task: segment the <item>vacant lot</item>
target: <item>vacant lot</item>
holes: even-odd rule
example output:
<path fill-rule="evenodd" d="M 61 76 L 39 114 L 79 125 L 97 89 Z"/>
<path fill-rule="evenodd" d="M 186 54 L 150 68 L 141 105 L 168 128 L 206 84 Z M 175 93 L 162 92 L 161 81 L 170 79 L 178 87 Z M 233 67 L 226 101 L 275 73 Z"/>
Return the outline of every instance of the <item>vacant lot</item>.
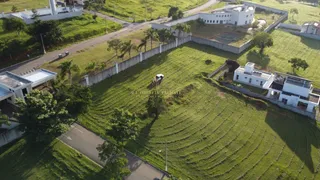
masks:
<path fill-rule="evenodd" d="M 283 177 L 297 177 L 301 179 L 318 179 L 320 137 L 319 129 L 313 125 L 308 119 L 272 106 L 264 110 L 255 103 L 251 103 L 247 100 L 210 84 L 201 77 L 202 72 L 209 73 L 223 63 L 226 58 L 225 54 L 218 51 L 213 51 L 212 48 L 189 43 L 173 51 L 162 54 L 142 63 L 98 84 L 93 87 L 95 95 L 94 102 L 88 113 L 80 118 L 80 123 L 103 136 L 108 123 L 108 118 L 114 108 L 124 108 L 134 112 L 145 113 L 145 103 L 150 92 L 147 87 L 154 76 L 159 73 L 163 73 L 166 77 L 158 89 L 165 94 L 166 99 L 171 103 L 166 112 L 161 115 L 159 119 L 153 121 L 149 119 L 142 120 L 140 134 L 136 141 L 127 144 L 128 149 L 149 161 L 158 167 L 164 169 L 165 163 L 165 147 L 168 146 L 168 171 L 180 177 L 195 179 L 275 179 Z M 177 98 L 171 98 L 177 91 L 186 92 Z M 204 64 L 206 59 L 210 59 L 214 62 L 209 65 Z"/>
<path fill-rule="evenodd" d="M 48 0 L 10 0 L 8 1 L 4 0 L 0 0 L 0 12 L 11 12 L 12 7 L 13 5 L 17 7 L 18 9 L 18 11 L 24 11 L 25 9 L 29 9 L 29 10 L 33 8 L 42 8 L 50 5 Z"/>
<path fill-rule="evenodd" d="M 101 168 L 84 156 L 55 139 L 50 145 L 30 144 L 24 139 L 22 139 L 15 143 L 1 148 L 0 149 L 0 160 L 1 178 L 2 180 L 25 179 L 93 179 L 91 180 L 100 179 L 106 179 L 100 174 Z"/>
<path fill-rule="evenodd" d="M 87 39 L 94 36 L 102 35 L 108 32 L 112 32 L 117 30 L 121 28 L 121 25 L 111 21 L 105 20 L 101 18 L 97 18 L 96 22 L 92 17 L 92 15 L 86 14 L 79 17 L 71 18 L 57 21 L 62 31 L 63 36 L 61 44 L 59 44 L 59 47 L 82 40 Z M 16 52 L 10 57 L 1 57 L 0 67 L 4 67 L 15 63 L 26 58 L 26 54 L 34 54 L 36 55 L 42 52 L 42 49 L 39 42 L 35 42 L 27 33 L 23 32 L 19 35 L 14 31 L 8 32 L 3 30 L 2 25 L 4 21 L 0 19 L 0 42 L 5 44 L 9 44 L 13 41 L 18 41 L 20 45 L 19 49 L 13 52 Z M 0 49 L 5 48 L 3 45 Z"/>
<path fill-rule="evenodd" d="M 167 16 L 169 8 L 172 6 L 177 6 L 182 10 L 186 10 L 191 9 L 199 5 L 204 4 L 208 0 L 187 0 L 189 1 L 181 0 L 177 0 L 173 1 L 169 0 L 153 1 L 146 1 L 147 3 L 146 5 L 139 0 L 130 0 L 132 1 L 124 0 L 112 0 L 110 1 L 106 1 L 106 4 L 102 10 L 102 12 L 116 17 L 122 19 L 132 22 L 135 18 L 135 21 L 141 21 L 145 19 L 149 20 L 151 19 L 155 19 L 159 17 L 163 17 Z"/>

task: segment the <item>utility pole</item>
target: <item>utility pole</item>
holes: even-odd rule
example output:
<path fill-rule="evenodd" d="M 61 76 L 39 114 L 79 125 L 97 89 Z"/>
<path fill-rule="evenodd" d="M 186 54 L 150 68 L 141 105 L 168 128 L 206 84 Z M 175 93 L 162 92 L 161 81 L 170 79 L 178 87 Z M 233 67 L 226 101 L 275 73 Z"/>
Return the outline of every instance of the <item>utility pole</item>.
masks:
<path fill-rule="evenodd" d="M 165 160 L 166 158 L 165 167 L 165 171 L 168 172 L 167 161 L 167 141 L 166 144 L 166 156 Z"/>
<path fill-rule="evenodd" d="M 46 52 L 43 40 L 42 33 L 40 33 L 41 40 L 43 49 L 43 53 L 46 54 Z"/>

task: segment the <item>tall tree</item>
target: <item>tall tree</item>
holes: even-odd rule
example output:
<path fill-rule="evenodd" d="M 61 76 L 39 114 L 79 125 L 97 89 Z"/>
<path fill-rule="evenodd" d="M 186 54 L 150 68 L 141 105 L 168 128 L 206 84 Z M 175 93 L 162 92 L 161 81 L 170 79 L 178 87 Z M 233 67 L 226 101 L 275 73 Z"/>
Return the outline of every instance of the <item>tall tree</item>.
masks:
<path fill-rule="evenodd" d="M 130 171 L 127 167 L 128 160 L 127 159 L 124 150 L 123 146 L 120 146 L 114 143 L 108 142 L 105 141 L 103 144 L 98 145 L 97 149 L 99 153 L 99 157 L 101 161 L 106 162 L 106 163 L 104 167 L 104 172 L 107 177 L 107 179 L 120 180 L 121 180 L 126 176 L 130 174 Z"/>
<path fill-rule="evenodd" d="M 270 34 L 269 34 L 265 32 L 261 32 L 257 33 L 253 39 L 253 45 L 261 49 L 259 51 L 259 52 L 261 56 L 264 52 L 264 50 L 266 47 L 270 47 L 273 46 L 273 40 Z"/>
<path fill-rule="evenodd" d="M 14 4 L 11 9 L 11 10 L 13 13 L 18 11 L 18 9 Z"/>
<path fill-rule="evenodd" d="M 175 39 L 175 37 L 172 31 L 168 29 L 160 29 L 162 30 L 158 30 L 158 32 L 157 32 L 159 36 L 159 41 L 163 43 L 168 43 Z"/>
<path fill-rule="evenodd" d="M 169 19 L 171 16 L 173 21 L 174 20 L 181 19 L 184 15 L 184 14 L 181 10 L 180 11 L 178 7 L 170 7 L 168 14 Z"/>
<path fill-rule="evenodd" d="M 178 37 L 179 39 L 182 32 L 189 33 L 191 32 L 191 26 L 185 23 L 180 23 L 178 24 L 174 27 L 177 32 L 178 30 Z"/>
<path fill-rule="evenodd" d="M 30 35 L 32 36 L 40 42 L 41 40 L 40 36 L 43 35 L 43 40 L 45 45 L 49 46 L 54 45 L 60 42 L 61 42 L 63 36 L 61 28 L 59 27 L 57 22 L 55 21 L 44 21 L 36 20 L 33 24 L 29 26 L 26 32 Z"/>
<path fill-rule="evenodd" d="M 153 44 L 153 40 L 158 40 L 158 36 L 159 38 L 157 31 L 154 29 L 151 28 L 145 31 L 145 39 L 150 39 L 151 48 L 152 50 Z"/>
<path fill-rule="evenodd" d="M 28 94 L 27 94 L 24 102 L 22 99 L 18 99 L 16 103 L 18 110 L 14 115 L 19 121 L 21 130 L 26 132 L 33 140 L 38 141 L 44 141 L 51 140 L 56 137 L 60 135 L 68 130 L 70 124 L 74 122 L 63 103 L 59 103 L 54 99 L 52 94 L 48 92 L 35 90 Z"/>
<path fill-rule="evenodd" d="M 107 49 L 108 51 L 113 50 L 115 51 L 116 56 L 118 56 L 118 53 L 121 49 L 122 44 L 121 40 L 117 39 L 113 39 L 113 40 L 106 42 L 108 43 L 108 47 Z"/>
<path fill-rule="evenodd" d="M 115 109 L 111 117 L 110 122 L 110 129 L 107 130 L 107 135 L 111 136 L 118 144 L 123 145 L 127 141 L 133 139 L 137 136 L 138 130 L 138 119 L 136 115 L 131 113 L 128 111 L 121 109 Z"/>
<path fill-rule="evenodd" d="M 309 66 L 307 62 L 306 61 L 299 58 L 292 58 L 287 62 L 291 63 L 291 67 L 293 68 L 293 71 L 298 70 L 301 68 L 304 70 L 306 70 Z"/>
<path fill-rule="evenodd" d="M 138 48 L 141 52 L 141 48 L 145 47 L 144 48 L 144 52 L 146 52 L 147 44 L 147 40 L 148 39 L 144 38 L 139 41 L 141 41 L 139 45 L 138 44 Z"/>
<path fill-rule="evenodd" d="M 150 116 L 156 115 L 155 116 L 155 118 L 156 120 L 159 116 L 161 112 L 165 110 L 166 106 L 165 100 L 162 93 L 161 93 L 156 90 L 152 90 L 150 94 L 148 100 L 146 104 L 146 108 L 149 115 Z"/>
<path fill-rule="evenodd" d="M 299 14 L 299 12 L 297 8 L 292 8 L 291 7 L 290 12 L 292 15 L 292 19 L 294 19 L 294 15 Z"/>
<path fill-rule="evenodd" d="M 19 36 L 21 32 L 25 30 L 26 30 L 26 25 L 23 21 L 22 19 L 16 18 L 7 18 L 9 19 L 4 19 L 3 22 L 2 26 L 5 31 L 16 31 Z"/>
<path fill-rule="evenodd" d="M 79 68 L 77 65 L 72 63 L 72 60 L 69 60 L 71 61 L 67 61 L 62 63 L 57 67 L 59 68 L 61 72 L 60 71 L 60 76 L 62 79 L 65 78 L 66 75 L 68 75 L 68 78 L 70 82 L 71 85 L 72 83 L 72 72 L 79 72 L 80 69 Z"/>

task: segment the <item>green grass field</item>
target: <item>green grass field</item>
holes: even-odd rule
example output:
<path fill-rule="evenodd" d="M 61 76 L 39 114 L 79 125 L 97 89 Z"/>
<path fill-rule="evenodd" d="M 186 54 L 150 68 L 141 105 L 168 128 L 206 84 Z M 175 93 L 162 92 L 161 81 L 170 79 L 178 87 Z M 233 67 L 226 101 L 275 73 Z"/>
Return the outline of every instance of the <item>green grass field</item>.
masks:
<path fill-rule="evenodd" d="M 61 29 L 63 34 L 62 43 L 58 47 L 54 47 L 53 49 L 65 47 L 68 44 L 83 40 L 88 38 L 105 34 L 108 32 L 112 32 L 120 29 L 121 25 L 111 21 L 102 19 L 103 18 L 97 18 L 97 22 L 92 19 L 92 15 L 84 14 L 83 16 L 72 18 L 62 20 L 58 21 L 59 26 Z M 0 20 L 0 41 L 6 42 L 11 41 L 15 39 L 20 40 L 24 45 L 22 49 L 28 51 L 29 54 L 36 54 L 36 55 L 40 53 L 41 49 L 38 42 L 29 41 L 32 37 L 27 34 L 23 32 L 18 36 L 15 31 L 11 32 L 7 32 L 2 29 L 3 20 Z M 14 59 L 3 59 L 1 63 L 0 67 L 4 67 L 18 62 L 22 60 L 25 60 L 26 56 L 25 56 L 27 52 L 21 51 L 20 53 L 16 53 L 13 55 Z M 105 31 L 107 26 L 107 32 Z"/>
<path fill-rule="evenodd" d="M 191 9 L 201 4 L 203 4 L 208 1 L 204 0 L 187 0 L 189 1 L 182 0 L 178 0 L 172 1 L 168 0 L 154 1 L 147 1 L 147 8 L 152 8 L 152 13 L 148 10 L 146 14 L 145 6 L 144 4 L 139 1 L 141 0 L 133 0 L 129 1 L 125 0 L 112 0 L 110 1 L 106 1 L 106 5 L 104 7 L 100 12 L 105 13 L 112 16 L 132 22 L 134 18 L 136 22 L 137 21 L 141 21 L 145 19 L 146 18 L 147 20 L 154 19 L 158 18 L 159 16 L 164 17 L 166 17 L 168 13 L 169 8 L 172 6 L 176 6 L 180 8 L 180 9 L 184 11 L 185 10 Z"/>
<path fill-rule="evenodd" d="M 11 180 L 15 179 L 19 180 L 24 179 L 90 179 L 94 180 L 99 179 L 107 179 L 100 174 L 101 168 L 86 157 L 65 145 L 58 140 L 54 140 L 51 144 L 47 146 L 38 144 L 28 144 L 24 138 L 12 144 L 0 148 L 0 158 L 1 180 Z"/>
<path fill-rule="evenodd" d="M 317 172 L 320 167 L 320 131 L 308 119 L 270 105 L 264 110 L 231 92 L 213 86 L 201 78 L 201 74 L 211 72 L 223 63 L 229 56 L 220 51 L 215 51 L 208 47 L 189 43 L 172 51 L 156 56 L 92 87 L 95 94 L 93 105 L 88 113 L 80 117 L 80 123 L 103 136 L 108 123 L 108 118 L 114 108 L 124 108 L 134 112 L 145 113 L 145 104 L 150 91 L 146 88 L 156 74 L 163 73 L 165 78 L 158 90 L 164 93 L 166 98 L 170 99 L 173 94 L 188 88 L 190 90 L 181 98 L 175 99 L 165 112 L 154 122 L 150 119 L 142 120 L 140 133 L 136 141 L 127 144 L 128 149 L 160 168 L 164 169 L 165 163 L 165 148 L 167 143 L 168 151 L 168 171 L 179 177 L 194 179 L 281 179 L 281 176 L 289 177 L 296 177 L 300 179 L 316 179 L 320 178 Z M 214 63 L 210 65 L 204 64 L 206 59 L 211 59 Z"/>
<path fill-rule="evenodd" d="M 8 1 L 0 0 L 0 12 L 11 12 L 12 7 L 13 5 L 17 7 L 18 9 L 18 11 L 24 11 L 25 9 L 29 9 L 29 10 L 33 8 L 42 8 L 48 6 L 49 6 L 49 1 L 45 0 L 10 0 Z"/>

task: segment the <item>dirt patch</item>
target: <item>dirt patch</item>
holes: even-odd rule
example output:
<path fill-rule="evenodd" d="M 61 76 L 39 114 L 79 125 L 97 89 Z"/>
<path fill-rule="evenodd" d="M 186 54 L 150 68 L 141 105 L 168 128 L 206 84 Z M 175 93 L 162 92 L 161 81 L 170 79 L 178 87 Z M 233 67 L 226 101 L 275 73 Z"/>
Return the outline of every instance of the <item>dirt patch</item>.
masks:
<path fill-rule="evenodd" d="M 225 93 L 220 91 L 216 94 L 219 96 L 219 97 L 224 99 L 225 97 Z"/>

